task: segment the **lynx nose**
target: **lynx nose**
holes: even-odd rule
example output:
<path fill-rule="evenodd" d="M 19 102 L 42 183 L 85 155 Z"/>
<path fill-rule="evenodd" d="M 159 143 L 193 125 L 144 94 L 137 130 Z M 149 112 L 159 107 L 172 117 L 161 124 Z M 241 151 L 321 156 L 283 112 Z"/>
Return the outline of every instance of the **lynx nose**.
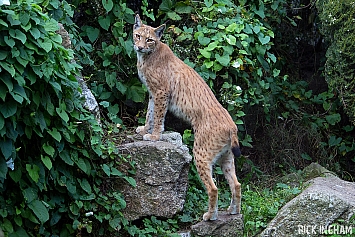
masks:
<path fill-rule="evenodd" d="M 138 49 L 139 51 L 143 50 L 143 47 L 139 46 L 138 45 Z"/>

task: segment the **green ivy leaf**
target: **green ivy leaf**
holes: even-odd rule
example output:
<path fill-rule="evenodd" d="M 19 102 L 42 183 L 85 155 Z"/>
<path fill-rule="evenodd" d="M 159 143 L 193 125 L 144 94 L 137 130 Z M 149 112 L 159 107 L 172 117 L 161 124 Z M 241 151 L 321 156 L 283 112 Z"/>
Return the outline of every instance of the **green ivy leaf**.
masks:
<path fill-rule="evenodd" d="M 34 182 L 37 183 L 39 179 L 39 173 L 40 169 L 37 165 L 33 164 L 32 165 L 30 164 L 26 164 L 26 169 L 29 175 Z"/>
<path fill-rule="evenodd" d="M 57 127 L 56 129 L 55 127 L 51 130 L 46 131 L 56 140 L 59 142 L 61 141 L 61 137 L 62 138 L 60 133 L 58 132 Z"/>
<path fill-rule="evenodd" d="M 210 51 L 214 50 L 218 45 L 219 44 L 218 41 L 216 41 L 209 43 L 210 44 L 206 47 L 208 48 L 205 48 L 205 50 Z"/>
<path fill-rule="evenodd" d="M 35 38 L 34 39 L 38 40 L 36 39 L 40 38 L 41 34 L 41 32 L 37 29 L 39 28 L 31 28 L 30 31 L 31 35 Z"/>
<path fill-rule="evenodd" d="M 206 50 L 207 49 L 199 49 L 199 51 L 203 57 L 204 56 L 206 58 L 210 59 L 211 57 L 211 52 Z"/>
<path fill-rule="evenodd" d="M 1 223 L 2 225 L 3 230 L 9 233 L 13 233 L 14 231 L 12 224 L 8 219 L 4 218 L 3 223 Z"/>
<path fill-rule="evenodd" d="M 119 110 L 119 108 L 118 104 L 115 104 L 115 105 L 108 107 L 108 112 L 114 115 L 118 114 Z"/>
<path fill-rule="evenodd" d="M 0 61 L 5 60 L 8 55 L 9 55 L 9 52 L 4 50 L 0 50 Z"/>
<path fill-rule="evenodd" d="M 11 157 L 13 150 L 14 150 L 13 141 L 9 139 L 1 139 L 0 142 L 0 148 L 4 157 L 6 160 Z"/>
<path fill-rule="evenodd" d="M 25 45 L 25 43 L 27 39 L 26 35 L 18 29 L 10 29 L 9 33 L 11 37 L 12 37 L 21 41 L 23 45 L 24 43 Z"/>
<path fill-rule="evenodd" d="M 134 179 L 131 177 L 124 176 L 124 178 L 128 183 L 134 187 L 136 187 L 136 183 L 135 179 Z"/>
<path fill-rule="evenodd" d="M 26 12 L 20 12 L 19 15 L 19 19 L 22 25 L 25 26 L 29 23 L 30 17 Z"/>
<path fill-rule="evenodd" d="M 207 8 L 211 7 L 213 4 L 213 0 L 204 0 L 204 2 Z"/>
<path fill-rule="evenodd" d="M 36 199 L 38 199 L 37 189 L 29 187 L 29 188 L 24 189 L 22 192 L 23 196 L 27 203 L 29 203 Z"/>
<path fill-rule="evenodd" d="M 131 85 L 127 90 L 126 94 L 128 99 L 132 99 L 135 102 L 143 102 L 145 98 L 145 91 L 141 85 Z"/>
<path fill-rule="evenodd" d="M 107 12 L 110 12 L 112 10 L 113 6 L 113 1 L 111 0 L 102 0 L 103 7 L 104 7 Z"/>
<path fill-rule="evenodd" d="M 172 9 L 173 5 L 172 0 L 163 0 L 159 7 L 159 11 L 160 10 L 164 12 L 168 12 Z"/>
<path fill-rule="evenodd" d="M 229 35 L 226 37 L 226 42 L 227 40 L 228 44 L 232 45 L 236 45 L 236 37 L 232 36 L 234 35 Z"/>
<path fill-rule="evenodd" d="M 0 20 L 0 25 L 2 25 L 6 27 L 8 27 L 8 24 L 4 21 L 1 19 Z"/>
<path fill-rule="evenodd" d="M 49 220 L 49 214 L 47 209 L 41 201 L 37 200 L 33 200 L 32 202 L 28 204 L 28 206 L 33 212 L 37 217 L 40 222 L 43 223 L 44 223 Z"/>
<path fill-rule="evenodd" d="M 88 181 L 86 180 L 88 179 L 83 178 L 85 179 L 80 180 L 82 179 L 78 179 L 78 181 L 82 189 L 89 194 L 91 194 L 92 190 L 90 185 Z"/>
<path fill-rule="evenodd" d="M 45 22 L 44 27 L 45 31 L 50 32 L 54 32 L 58 30 L 59 28 L 58 22 L 55 19 L 51 18 L 50 20 Z"/>
<path fill-rule="evenodd" d="M 8 37 L 9 36 L 4 36 L 4 40 L 6 44 L 12 48 L 15 46 L 15 41 L 13 39 Z"/>
<path fill-rule="evenodd" d="M 270 38 L 271 40 L 270 36 L 264 36 L 263 34 L 259 34 L 258 37 L 258 38 L 262 45 L 264 45 L 270 42 Z"/>
<path fill-rule="evenodd" d="M 6 177 L 8 169 L 6 162 L 4 159 L 0 158 L 0 178 L 5 179 L 6 179 Z"/>
<path fill-rule="evenodd" d="M 205 61 L 204 64 L 206 67 L 207 68 L 211 68 L 213 66 L 214 62 L 212 61 Z"/>
<path fill-rule="evenodd" d="M 76 162 L 77 166 L 84 172 L 87 173 L 88 171 L 85 161 L 81 158 L 79 158 Z"/>
<path fill-rule="evenodd" d="M 50 158 L 47 156 L 45 156 L 41 155 L 41 159 L 43 163 L 48 169 L 49 170 L 51 170 L 52 166 L 52 162 Z"/>
<path fill-rule="evenodd" d="M 13 116 L 17 111 L 17 103 L 15 101 L 11 100 L 10 100 L 6 102 L 1 105 L 0 106 L 0 111 L 5 119 L 6 118 Z"/>
<path fill-rule="evenodd" d="M 230 56 L 226 54 L 225 54 L 222 56 L 221 56 L 218 54 L 215 55 L 217 61 L 223 66 L 228 66 L 230 62 Z"/>
<path fill-rule="evenodd" d="M 110 177 L 111 171 L 110 172 L 110 168 L 107 164 L 103 164 L 102 167 L 103 170 L 108 177 Z"/>
<path fill-rule="evenodd" d="M 180 21 L 182 18 L 175 12 L 171 11 L 167 13 L 167 16 L 171 19 L 175 21 Z"/>
<path fill-rule="evenodd" d="M 189 14 L 191 13 L 193 9 L 192 7 L 185 4 L 181 2 L 180 2 L 176 4 L 176 8 L 175 9 L 177 13 L 182 14 Z"/>
<path fill-rule="evenodd" d="M 334 113 L 336 114 L 328 115 L 327 114 L 326 119 L 329 124 L 334 125 L 339 122 L 341 121 L 341 117 L 339 113 Z"/>
<path fill-rule="evenodd" d="M 92 43 L 97 39 L 100 33 L 100 30 L 96 28 L 90 26 L 86 28 L 86 33 L 89 39 Z"/>
<path fill-rule="evenodd" d="M 0 129 L 1 131 L 4 127 L 5 123 L 5 121 L 2 115 L 0 113 Z"/>
<path fill-rule="evenodd" d="M 117 230 L 120 230 L 121 228 L 120 223 L 120 221 L 121 223 L 120 218 L 113 218 L 115 219 L 111 219 L 109 220 L 109 224 L 113 229 Z"/>
<path fill-rule="evenodd" d="M 53 157 L 55 153 L 55 149 L 50 145 L 48 143 L 44 143 L 42 147 L 45 152 L 52 157 Z"/>
<path fill-rule="evenodd" d="M 69 165 L 73 165 L 74 163 L 74 162 L 71 158 L 67 150 L 63 150 L 63 151 L 59 153 L 60 159 L 61 157 L 63 161 Z"/>
<path fill-rule="evenodd" d="M 255 13 L 261 17 L 262 19 L 265 18 L 265 10 L 264 5 L 261 1 L 259 5 L 259 10 L 256 9 L 255 5 L 253 5 L 253 9 L 254 13 Z"/>
<path fill-rule="evenodd" d="M 105 17 L 101 16 L 98 19 L 98 21 L 101 27 L 107 31 L 107 29 L 108 31 L 111 23 L 111 18 L 108 16 Z"/>
<path fill-rule="evenodd" d="M 69 121 L 69 117 L 66 111 L 61 108 L 56 108 L 56 111 L 59 116 L 67 123 Z"/>
<path fill-rule="evenodd" d="M 22 176 L 22 172 L 21 169 L 16 168 L 16 169 L 12 171 L 11 169 L 9 172 L 10 177 L 16 182 L 16 183 L 20 181 Z"/>
<path fill-rule="evenodd" d="M 123 94 L 125 94 L 127 90 L 127 86 L 120 81 L 119 80 L 116 84 L 116 88 Z"/>
<path fill-rule="evenodd" d="M 38 39 L 37 42 L 39 43 L 40 47 L 44 49 L 47 53 L 51 51 L 52 49 L 52 42 L 49 38 L 45 38 L 43 39 Z"/>
<path fill-rule="evenodd" d="M 198 40 L 201 45 L 205 46 L 210 43 L 211 39 L 210 41 L 210 38 L 202 36 L 204 35 L 199 35 L 201 36 L 198 36 Z"/>
<path fill-rule="evenodd" d="M 9 72 L 12 77 L 14 77 L 16 72 L 15 73 L 15 69 L 13 65 L 3 61 L 0 61 L 0 66 L 8 72 Z"/>
<path fill-rule="evenodd" d="M 227 26 L 229 27 L 226 27 L 226 30 L 225 28 L 226 32 L 232 33 L 235 32 L 236 28 L 237 30 L 237 25 L 235 22 L 233 23 L 229 25 Z"/>
<path fill-rule="evenodd" d="M 253 30 L 255 34 L 258 34 L 260 31 L 261 30 L 259 25 L 257 25 L 253 27 Z"/>

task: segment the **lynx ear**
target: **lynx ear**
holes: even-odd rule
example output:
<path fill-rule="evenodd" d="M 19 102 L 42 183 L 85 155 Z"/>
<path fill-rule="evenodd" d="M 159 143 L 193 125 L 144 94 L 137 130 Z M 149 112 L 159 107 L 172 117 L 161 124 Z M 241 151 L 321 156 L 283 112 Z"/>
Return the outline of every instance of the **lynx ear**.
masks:
<path fill-rule="evenodd" d="M 141 27 L 142 26 L 142 22 L 138 14 L 136 14 L 135 21 L 133 29 L 135 30 Z"/>
<path fill-rule="evenodd" d="M 154 31 L 156 35 L 156 37 L 160 39 L 161 38 L 166 27 L 166 25 L 164 24 L 160 26 L 154 30 Z"/>

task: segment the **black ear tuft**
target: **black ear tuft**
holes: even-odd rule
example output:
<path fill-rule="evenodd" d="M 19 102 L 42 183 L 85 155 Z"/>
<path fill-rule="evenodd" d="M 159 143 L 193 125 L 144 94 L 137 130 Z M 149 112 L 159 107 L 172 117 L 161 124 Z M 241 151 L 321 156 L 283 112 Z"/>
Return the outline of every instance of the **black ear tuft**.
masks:
<path fill-rule="evenodd" d="M 135 21 L 133 29 L 135 30 L 141 27 L 142 23 L 142 22 L 138 14 L 136 14 Z"/>
<path fill-rule="evenodd" d="M 160 39 L 161 38 L 166 27 L 166 25 L 164 24 L 155 29 L 155 31 L 156 37 Z"/>

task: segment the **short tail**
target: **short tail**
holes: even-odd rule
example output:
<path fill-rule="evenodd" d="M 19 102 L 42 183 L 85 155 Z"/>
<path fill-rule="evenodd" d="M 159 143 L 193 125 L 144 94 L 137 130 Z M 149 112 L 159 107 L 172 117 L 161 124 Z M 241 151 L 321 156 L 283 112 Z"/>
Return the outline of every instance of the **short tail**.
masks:
<path fill-rule="evenodd" d="M 240 157 L 241 155 L 241 154 L 238 138 L 237 134 L 237 130 L 233 131 L 232 130 L 230 136 L 231 140 L 231 147 L 232 153 L 233 153 L 235 157 Z"/>

